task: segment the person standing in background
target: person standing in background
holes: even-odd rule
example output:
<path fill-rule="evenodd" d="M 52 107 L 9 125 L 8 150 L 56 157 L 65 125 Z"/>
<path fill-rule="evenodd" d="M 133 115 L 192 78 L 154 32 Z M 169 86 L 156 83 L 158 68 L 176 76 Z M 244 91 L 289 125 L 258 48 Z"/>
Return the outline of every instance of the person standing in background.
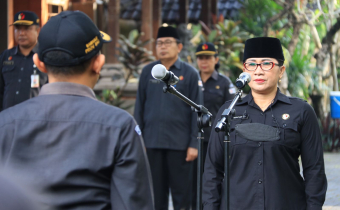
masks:
<path fill-rule="evenodd" d="M 48 82 L 48 78 L 46 74 L 39 71 L 33 64 L 33 56 L 36 51 L 37 53 L 37 41 L 40 30 L 39 23 L 40 22 L 38 17 L 34 12 L 28 11 L 20 11 L 14 15 L 14 23 L 12 24 L 14 28 L 14 36 L 15 40 L 18 45 L 10 49 L 4 51 L 0 56 L 0 111 L 15 105 L 33 97 L 37 96 L 42 85 L 46 84 Z"/>
<path fill-rule="evenodd" d="M 179 82 L 175 86 L 176 89 L 189 99 L 198 104 L 203 104 L 202 91 L 202 83 L 197 70 L 188 64 L 180 60 L 178 55 L 183 47 L 181 43 L 176 29 L 172 27 L 159 27 L 156 43 L 156 49 L 159 60 L 149 64 L 143 68 L 140 78 L 134 114 L 134 116 L 141 129 L 147 152 L 151 168 L 155 197 L 155 208 L 158 210 L 168 209 L 169 188 L 170 189 L 175 210 L 187 208 L 190 206 L 190 198 L 192 166 L 193 162 L 197 157 L 197 136 L 198 132 L 197 121 L 197 114 L 191 111 L 191 107 L 175 96 L 168 93 L 163 92 L 164 83 L 159 80 L 154 79 L 151 74 L 152 68 L 157 64 L 161 64 L 171 71 L 179 78 Z"/>
<path fill-rule="evenodd" d="M 204 105 L 209 111 L 212 115 L 212 122 L 214 122 L 217 113 L 219 109 L 225 102 L 234 98 L 236 91 L 236 89 L 230 79 L 222 74 L 218 73 L 219 59 L 216 49 L 213 43 L 206 42 L 198 45 L 196 52 L 197 63 L 201 78 L 203 82 L 203 87 Z M 192 210 L 196 210 L 197 190 L 197 160 L 195 160 L 193 166 L 194 170 L 192 182 L 192 203 L 191 201 Z M 211 126 L 203 129 L 204 133 L 203 148 L 203 152 L 202 157 L 204 162 L 207 150 L 208 143 L 212 130 Z"/>

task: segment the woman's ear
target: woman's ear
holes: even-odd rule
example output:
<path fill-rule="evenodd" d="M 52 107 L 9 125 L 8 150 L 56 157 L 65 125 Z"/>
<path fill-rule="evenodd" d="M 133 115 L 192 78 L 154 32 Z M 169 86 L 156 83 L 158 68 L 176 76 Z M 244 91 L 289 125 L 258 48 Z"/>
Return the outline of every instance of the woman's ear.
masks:
<path fill-rule="evenodd" d="M 219 60 L 219 57 L 215 57 L 215 64 L 217 64 Z"/>
<path fill-rule="evenodd" d="M 280 79 L 282 77 L 286 69 L 286 67 L 284 65 L 280 67 Z"/>
<path fill-rule="evenodd" d="M 33 56 L 33 61 L 36 66 L 41 72 L 46 73 L 47 73 L 46 67 L 44 63 L 42 61 L 41 62 L 37 53 L 36 52 Z"/>

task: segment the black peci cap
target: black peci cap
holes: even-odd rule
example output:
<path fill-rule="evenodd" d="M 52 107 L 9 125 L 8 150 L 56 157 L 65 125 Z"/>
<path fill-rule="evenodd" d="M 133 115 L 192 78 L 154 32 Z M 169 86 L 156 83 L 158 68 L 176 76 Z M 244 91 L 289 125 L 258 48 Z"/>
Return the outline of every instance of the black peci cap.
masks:
<path fill-rule="evenodd" d="M 161 27 L 158 29 L 157 40 L 158 38 L 167 37 L 172 37 L 178 40 L 180 40 L 180 38 L 178 34 L 177 29 L 170 26 L 166 27 Z"/>
<path fill-rule="evenodd" d="M 246 40 L 245 45 L 243 62 L 245 62 L 248 58 L 252 58 L 263 57 L 274 58 L 283 61 L 285 60 L 280 40 L 276 38 L 266 37 L 256 37 L 258 38 L 253 38 Z"/>
<path fill-rule="evenodd" d="M 86 14 L 80 11 L 64 11 L 53 17 L 42 27 L 38 38 L 39 46 L 38 54 L 41 61 L 48 65 L 55 66 L 72 66 L 77 65 L 85 61 L 90 59 L 97 54 L 102 47 L 103 43 L 110 42 L 112 37 L 100 31 Z M 44 55 L 51 51 L 62 51 L 67 53 L 74 57 L 73 59 L 60 63 L 61 62 L 52 63 L 44 60 Z"/>
<path fill-rule="evenodd" d="M 197 47 L 195 55 L 197 56 L 200 55 L 215 55 L 217 54 L 216 49 L 213 43 L 207 42 L 206 43 L 202 43 Z"/>
<path fill-rule="evenodd" d="M 28 11 L 20 11 L 14 15 L 14 21 L 12 25 L 39 25 L 40 21 L 38 17 L 34 12 Z"/>

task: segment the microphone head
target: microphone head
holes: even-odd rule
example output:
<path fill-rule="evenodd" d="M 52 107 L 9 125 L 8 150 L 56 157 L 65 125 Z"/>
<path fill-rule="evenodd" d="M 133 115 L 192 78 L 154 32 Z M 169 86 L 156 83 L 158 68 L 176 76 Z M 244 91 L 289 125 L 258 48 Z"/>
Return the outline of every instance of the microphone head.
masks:
<path fill-rule="evenodd" d="M 154 78 L 157 79 L 161 80 L 162 79 L 166 76 L 167 70 L 165 66 L 161 64 L 156 64 L 158 65 L 155 65 L 152 69 L 151 73 Z"/>
<path fill-rule="evenodd" d="M 247 81 L 248 84 L 251 80 L 251 75 L 248 73 L 244 72 L 240 74 L 239 79 L 244 79 L 242 80 Z"/>

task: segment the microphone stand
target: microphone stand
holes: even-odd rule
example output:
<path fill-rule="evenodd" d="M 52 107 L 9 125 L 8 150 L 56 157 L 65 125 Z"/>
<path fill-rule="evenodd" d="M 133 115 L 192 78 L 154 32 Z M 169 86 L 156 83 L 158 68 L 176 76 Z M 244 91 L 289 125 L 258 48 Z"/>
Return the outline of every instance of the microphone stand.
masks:
<path fill-rule="evenodd" d="M 230 172 L 229 168 L 230 164 L 229 151 L 230 144 L 229 146 L 230 140 L 230 123 L 233 118 L 235 115 L 235 111 L 234 107 L 236 103 L 241 98 L 243 90 L 239 89 L 235 96 L 232 102 L 227 109 L 225 109 L 221 115 L 222 119 L 218 121 L 215 127 L 215 131 L 218 132 L 223 131 L 225 132 L 224 145 L 224 168 L 225 172 L 224 183 L 224 190 L 225 194 L 224 205 L 226 209 L 226 210 L 230 210 Z"/>
<path fill-rule="evenodd" d="M 202 185 L 203 163 L 203 142 L 204 136 L 202 135 L 204 126 L 205 127 L 207 127 L 211 126 L 211 120 L 212 114 L 202 105 L 198 105 L 196 104 L 192 101 L 176 90 L 173 86 L 166 83 L 166 84 L 163 88 L 164 93 L 168 92 L 176 96 L 186 103 L 191 106 L 192 110 L 193 111 L 194 111 L 198 114 L 197 121 L 197 125 L 199 129 L 197 138 L 198 140 L 198 149 L 197 170 L 197 199 L 196 206 L 197 210 L 202 210 Z"/>

